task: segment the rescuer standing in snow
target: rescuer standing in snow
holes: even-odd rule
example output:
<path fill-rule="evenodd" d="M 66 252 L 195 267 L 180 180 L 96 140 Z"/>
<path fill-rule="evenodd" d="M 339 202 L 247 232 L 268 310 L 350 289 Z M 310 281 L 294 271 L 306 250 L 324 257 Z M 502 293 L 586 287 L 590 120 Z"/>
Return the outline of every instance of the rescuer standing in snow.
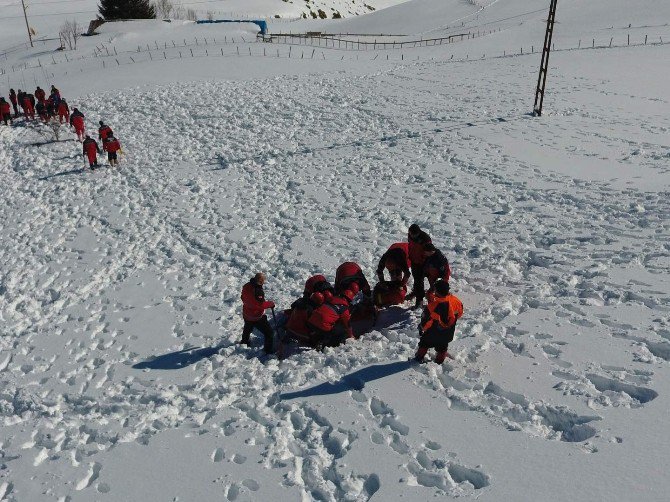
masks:
<path fill-rule="evenodd" d="M 262 273 L 257 273 L 250 281 L 243 286 L 241 297 L 243 304 L 243 315 L 244 325 L 242 335 L 241 344 L 250 345 L 250 335 L 254 329 L 258 329 L 264 336 L 264 350 L 266 354 L 272 354 L 274 351 L 274 334 L 272 329 L 264 312 L 267 309 L 274 309 L 275 305 L 273 301 L 266 301 L 263 286 L 266 281 L 266 276 Z"/>
<path fill-rule="evenodd" d="M 461 301 L 455 296 L 450 293 L 449 283 L 439 279 L 434 285 L 434 296 L 423 312 L 419 328 L 420 338 L 418 348 L 415 357 L 415 361 L 422 362 L 428 350 L 433 347 L 436 351 L 435 363 L 442 364 L 448 355 L 448 345 L 454 338 L 456 321 L 463 316 L 463 306 Z"/>

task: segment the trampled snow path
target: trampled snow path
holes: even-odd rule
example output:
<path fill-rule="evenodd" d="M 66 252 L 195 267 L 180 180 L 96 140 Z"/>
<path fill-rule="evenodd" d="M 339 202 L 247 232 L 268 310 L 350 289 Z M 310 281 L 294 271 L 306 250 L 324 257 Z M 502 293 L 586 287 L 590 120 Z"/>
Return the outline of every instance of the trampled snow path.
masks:
<path fill-rule="evenodd" d="M 639 413 L 670 389 L 656 377 L 667 374 L 670 357 L 669 294 L 668 99 L 631 94 L 614 110 L 602 95 L 625 92 L 624 85 L 572 77 L 568 68 L 553 75 L 553 109 L 541 122 L 526 115 L 535 69 L 527 60 L 495 60 L 468 64 L 413 64 L 361 78 L 342 73 L 236 83 L 196 83 L 89 96 L 79 100 L 91 126 L 101 117 L 112 124 L 127 152 L 119 171 L 84 172 L 77 142 L 35 146 L 39 138 L 30 128 L 0 129 L 3 181 L 0 311 L 3 321 L 0 394 L 2 478 L 0 493 L 21 500 L 67 496 L 80 501 L 108 493 L 117 500 L 146 500 L 156 485 L 112 467 L 152 461 L 163 489 L 182 500 L 219 498 L 264 500 L 277 496 L 318 500 L 423 499 L 437 493 L 499 497 L 518 484 L 492 451 L 462 447 L 450 432 L 492 434 L 521 431 L 532 449 L 548 449 L 585 466 L 587 454 L 615 448 L 631 433 L 621 427 L 621 413 Z M 404 361 L 416 347 L 416 313 L 393 308 L 382 316 L 378 330 L 359 341 L 322 354 L 304 351 L 283 362 L 262 363 L 234 345 L 241 328 L 238 297 L 241 284 L 258 268 L 269 272 L 268 295 L 285 307 L 301 290 L 304 279 L 316 271 L 331 275 L 339 262 L 356 259 L 371 277 L 378 256 L 415 221 L 425 227 L 453 262 L 454 288 L 467 306 L 450 364 L 412 368 Z M 183 450 L 202 478 L 186 486 L 171 477 L 171 455 Z M 458 411 L 467 412 L 469 423 L 445 431 L 440 420 L 456 427 Z M 635 168 L 644 180 L 621 174 Z M 620 61 L 631 53 L 602 56 Z"/>

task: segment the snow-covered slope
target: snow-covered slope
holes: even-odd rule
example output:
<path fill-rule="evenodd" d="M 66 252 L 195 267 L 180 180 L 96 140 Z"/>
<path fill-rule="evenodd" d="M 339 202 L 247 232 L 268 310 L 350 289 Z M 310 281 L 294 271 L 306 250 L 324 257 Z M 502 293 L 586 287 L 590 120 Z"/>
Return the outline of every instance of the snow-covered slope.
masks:
<path fill-rule="evenodd" d="M 119 170 L 85 171 L 79 144 L 71 139 L 47 144 L 35 125 L 0 126 L 0 233 L 0 500 L 181 500 L 412 500 L 461 497 L 480 500 L 665 500 L 670 486 L 663 468 L 670 443 L 664 429 L 670 400 L 670 143 L 669 51 L 666 2 L 560 2 L 543 118 L 530 117 L 543 33 L 544 1 L 500 0 L 482 10 L 468 2 L 416 0 L 340 24 L 345 32 L 375 33 L 386 28 L 419 37 L 442 36 L 463 27 L 482 36 L 442 46 L 362 51 L 256 43 L 254 27 L 151 22 L 107 26 L 67 56 L 44 49 L 13 51 L 4 61 L 3 86 L 55 85 L 86 114 L 89 130 L 102 118 L 113 126 L 125 149 Z M 240 349 L 240 287 L 257 269 L 268 272 L 267 294 L 282 308 L 289 305 L 312 272 L 332 277 L 339 262 L 357 260 L 371 280 L 381 252 L 404 236 L 413 221 L 425 228 L 452 262 L 454 291 L 466 305 L 447 364 L 412 366 L 407 361 L 416 348 L 418 312 L 395 308 L 382 312 L 377 328 L 359 340 L 321 353 L 299 351 L 286 360 L 258 360 L 260 348 Z M 295 29 L 331 30 L 332 22 L 298 21 Z M 39 60 L 45 66 L 18 70 Z"/>

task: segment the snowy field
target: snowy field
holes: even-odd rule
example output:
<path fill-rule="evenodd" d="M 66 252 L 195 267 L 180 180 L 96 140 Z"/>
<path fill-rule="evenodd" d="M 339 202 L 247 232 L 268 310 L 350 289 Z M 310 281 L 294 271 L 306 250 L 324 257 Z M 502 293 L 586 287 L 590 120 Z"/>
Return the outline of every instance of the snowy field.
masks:
<path fill-rule="evenodd" d="M 2 90 L 55 85 L 86 114 L 89 130 L 102 118 L 113 127 L 125 150 L 119 169 L 85 170 L 80 146 L 67 131 L 65 141 L 47 143 L 34 125 L 0 126 L 0 335 L 0 501 L 281 500 L 309 501 L 538 500 L 668 501 L 670 361 L 670 44 L 670 6 L 664 1 L 560 1 L 543 118 L 530 117 L 548 2 L 531 0 L 463 1 L 411 0 L 382 10 L 333 25 L 342 33 L 405 30 L 409 37 L 442 36 L 457 26 L 501 31 L 458 43 L 403 51 L 323 51 L 315 58 L 288 57 L 288 46 L 256 43 L 254 26 L 199 27 L 181 23 L 141 23 L 142 30 L 106 25 L 63 64 L 12 72 L 11 67 L 64 55 L 48 46 L 11 52 L 3 60 Z M 305 279 L 316 272 L 331 277 L 341 261 L 358 261 L 372 280 L 379 256 L 416 221 L 451 260 L 452 288 L 466 306 L 446 364 L 409 365 L 416 347 L 419 312 L 394 307 L 382 313 L 375 331 L 340 348 L 298 352 L 284 360 L 259 360 L 261 340 L 251 349 L 236 346 L 242 329 L 240 289 L 256 270 L 268 272 L 267 296 L 285 308 L 301 293 Z M 167 58 L 102 68 L 92 51 L 102 43 L 127 56 L 138 45 L 197 37 L 225 37 L 220 57 Z M 323 29 L 326 23 L 300 21 L 293 30 Z M 0 37 L 6 46 L 24 41 L 18 35 Z M 0 20 L 0 30 L 15 28 L 15 20 Z M 265 46 L 282 57 L 260 56 Z"/>

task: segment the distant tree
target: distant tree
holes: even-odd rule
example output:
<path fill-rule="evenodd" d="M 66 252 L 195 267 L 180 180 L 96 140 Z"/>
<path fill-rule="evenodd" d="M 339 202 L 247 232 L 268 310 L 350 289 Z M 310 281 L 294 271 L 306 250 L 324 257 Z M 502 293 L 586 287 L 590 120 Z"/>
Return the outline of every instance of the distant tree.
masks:
<path fill-rule="evenodd" d="M 154 7 L 149 0 L 101 0 L 99 7 L 100 14 L 107 20 L 132 19 L 151 19 L 155 18 L 155 11 Z"/>

